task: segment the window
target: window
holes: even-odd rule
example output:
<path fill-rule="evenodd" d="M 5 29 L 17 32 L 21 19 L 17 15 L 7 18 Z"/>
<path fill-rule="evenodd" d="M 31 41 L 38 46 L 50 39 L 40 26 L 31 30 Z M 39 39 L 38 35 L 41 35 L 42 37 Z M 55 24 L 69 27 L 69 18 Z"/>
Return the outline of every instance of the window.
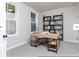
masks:
<path fill-rule="evenodd" d="M 16 9 L 15 11 L 16 8 L 14 7 L 16 6 L 10 3 L 6 3 L 6 34 L 8 35 L 12 35 L 16 34 L 16 16 L 15 18 L 16 14 Z"/>
<path fill-rule="evenodd" d="M 36 31 L 36 14 L 32 13 L 31 14 L 31 32 Z"/>

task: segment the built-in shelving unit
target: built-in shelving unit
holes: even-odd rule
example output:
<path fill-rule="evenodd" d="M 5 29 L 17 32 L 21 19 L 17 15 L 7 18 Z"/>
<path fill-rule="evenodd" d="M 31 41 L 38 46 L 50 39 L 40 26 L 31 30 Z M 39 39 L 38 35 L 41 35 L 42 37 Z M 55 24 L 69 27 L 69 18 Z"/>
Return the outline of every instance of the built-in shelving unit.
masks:
<path fill-rule="evenodd" d="M 63 14 L 59 15 L 53 15 L 53 17 L 49 16 L 44 16 L 43 19 L 43 29 L 44 31 L 55 32 L 59 32 L 60 34 L 60 38 L 63 42 Z"/>

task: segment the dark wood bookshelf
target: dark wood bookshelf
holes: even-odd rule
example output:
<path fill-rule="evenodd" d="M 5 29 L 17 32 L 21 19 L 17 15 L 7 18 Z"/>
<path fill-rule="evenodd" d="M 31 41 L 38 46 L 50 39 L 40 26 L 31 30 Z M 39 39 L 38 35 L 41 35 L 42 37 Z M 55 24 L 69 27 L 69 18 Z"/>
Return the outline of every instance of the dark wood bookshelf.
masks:
<path fill-rule="evenodd" d="M 63 14 L 59 15 L 53 15 L 53 19 L 51 16 L 44 16 L 43 19 L 43 31 L 55 32 L 59 32 L 61 37 L 60 40 L 64 41 L 63 40 Z M 61 30 L 62 33 L 60 33 Z"/>
<path fill-rule="evenodd" d="M 64 26 L 60 24 L 56 24 L 58 25 L 49 25 L 52 26 Z"/>

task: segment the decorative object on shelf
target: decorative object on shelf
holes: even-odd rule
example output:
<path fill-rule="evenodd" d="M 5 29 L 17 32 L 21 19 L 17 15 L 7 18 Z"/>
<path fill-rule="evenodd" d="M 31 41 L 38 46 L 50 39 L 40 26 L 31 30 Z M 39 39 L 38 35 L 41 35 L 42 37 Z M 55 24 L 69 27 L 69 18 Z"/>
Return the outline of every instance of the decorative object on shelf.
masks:
<path fill-rule="evenodd" d="M 50 23 L 48 22 L 43 23 L 46 25 L 47 25 Z"/>
<path fill-rule="evenodd" d="M 52 21 L 52 22 L 49 23 L 52 25 L 56 24 Z"/>
<path fill-rule="evenodd" d="M 55 29 L 62 29 L 62 27 L 60 26 L 55 26 Z"/>
<path fill-rule="evenodd" d="M 46 30 L 50 29 L 50 26 L 45 26 L 45 29 L 48 29 Z"/>
<path fill-rule="evenodd" d="M 54 15 L 54 19 L 57 20 L 61 20 L 62 18 L 62 16 L 60 15 Z"/>
<path fill-rule="evenodd" d="M 62 25 L 62 22 L 60 21 L 55 21 L 56 26 L 58 24 Z"/>
<path fill-rule="evenodd" d="M 48 18 L 45 18 L 45 22 L 47 19 Z"/>
<path fill-rule="evenodd" d="M 73 30 L 77 31 L 78 35 L 77 40 L 79 39 L 79 24 L 73 24 Z"/>

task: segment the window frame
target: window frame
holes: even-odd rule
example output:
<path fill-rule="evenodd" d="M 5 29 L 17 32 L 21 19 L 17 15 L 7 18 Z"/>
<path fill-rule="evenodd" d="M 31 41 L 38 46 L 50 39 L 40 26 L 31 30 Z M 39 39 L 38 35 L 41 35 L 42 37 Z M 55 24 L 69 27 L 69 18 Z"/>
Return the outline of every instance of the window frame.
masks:
<path fill-rule="evenodd" d="M 8 36 L 9 37 L 17 36 L 19 34 L 18 25 L 19 25 L 18 20 L 18 11 L 17 13 L 18 9 L 16 5 L 16 3 L 11 2 L 7 2 L 7 4 L 10 4 L 15 6 L 15 15 L 16 27 L 16 33 L 14 34 L 8 34 L 6 33 Z M 8 7 L 9 6 L 5 7 L 8 8 Z M 7 11 L 6 12 L 7 14 Z"/>

